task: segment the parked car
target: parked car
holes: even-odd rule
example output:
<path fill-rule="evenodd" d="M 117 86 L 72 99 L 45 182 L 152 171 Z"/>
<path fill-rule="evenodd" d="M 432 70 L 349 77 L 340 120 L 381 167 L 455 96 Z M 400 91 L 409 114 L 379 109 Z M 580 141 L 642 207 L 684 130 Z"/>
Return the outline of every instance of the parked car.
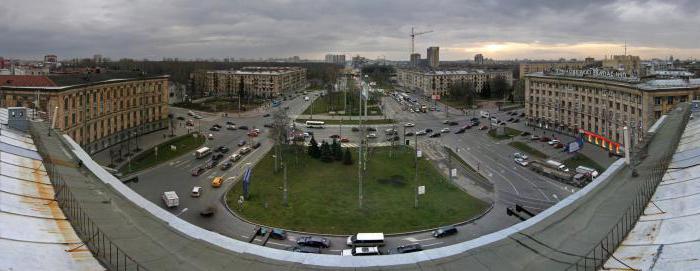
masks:
<path fill-rule="evenodd" d="M 256 142 L 252 147 L 254 148 L 252 149 L 256 149 L 260 147 L 261 145 L 261 143 L 260 142 Z"/>
<path fill-rule="evenodd" d="M 371 133 L 365 136 L 368 138 L 377 138 L 377 135 L 373 133 Z"/>
<path fill-rule="evenodd" d="M 427 133 L 432 133 L 433 131 L 434 130 L 430 128 L 426 128 L 425 131 Z"/>
<path fill-rule="evenodd" d="M 332 135 L 328 137 L 334 139 L 338 139 L 341 137 L 339 135 L 335 134 Z"/>
<path fill-rule="evenodd" d="M 185 118 L 181 116 L 179 116 L 175 119 L 180 120 L 185 120 Z"/>
<path fill-rule="evenodd" d="M 352 126 L 351 131 L 355 132 L 359 132 L 359 128 L 355 127 L 353 127 Z"/>
<path fill-rule="evenodd" d="M 379 251 L 378 247 L 355 247 L 351 249 L 346 249 L 342 250 L 341 255 L 344 256 L 366 256 L 377 255 L 381 255 L 380 251 Z"/>
<path fill-rule="evenodd" d="M 416 125 L 413 123 L 407 122 L 409 123 L 405 123 L 404 126 L 405 127 L 413 127 Z"/>
<path fill-rule="evenodd" d="M 529 163 L 523 159 L 521 158 L 514 158 L 515 163 L 522 166 L 527 166 Z"/>
<path fill-rule="evenodd" d="M 420 244 L 416 243 L 414 244 L 402 245 L 388 251 L 388 254 L 398 254 L 409 253 L 413 252 L 422 251 L 422 247 Z"/>
<path fill-rule="evenodd" d="M 194 121 L 192 120 L 187 120 L 185 124 L 187 125 L 185 126 L 194 126 Z"/>
<path fill-rule="evenodd" d="M 417 131 L 416 134 L 416 135 L 420 136 L 425 135 L 428 133 L 424 130 L 419 130 L 421 131 Z"/>
<path fill-rule="evenodd" d="M 436 138 L 441 136 L 441 133 L 434 133 L 429 136 L 431 138 Z"/>
<path fill-rule="evenodd" d="M 479 118 L 475 117 L 473 117 L 469 120 L 472 122 L 476 122 L 480 121 Z"/>
<path fill-rule="evenodd" d="M 456 228 L 453 226 L 444 226 L 446 227 L 441 227 L 436 230 L 432 232 L 432 236 L 436 238 L 440 238 L 456 234 L 458 232 Z"/>
<path fill-rule="evenodd" d="M 240 140 L 238 144 L 238 146 L 242 146 L 246 144 L 246 141 L 244 140 Z"/>
<path fill-rule="evenodd" d="M 551 139 L 548 137 L 542 137 L 538 140 L 541 142 L 549 142 Z"/>
<path fill-rule="evenodd" d="M 202 119 L 203 117 L 199 115 L 194 115 L 194 118 L 197 119 Z"/>
<path fill-rule="evenodd" d="M 234 125 L 236 124 L 231 121 L 226 121 L 226 124 L 229 125 Z"/>
<path fill-rule="evenodd" d="M 341 144 L 342 143 L 347 143 L 351 141 L 347 138 L 345 137 L 344 137 L 340 139 Z"/>
<path fill-rule="evenodd" d="M 443 120 L 442 122 L 443 124 L 447 124 L 451 121 L 447 120 Z"/>
<path fill-rule="evenodd" d="M 257 137 L 259 134 L 260 133 L 253 131 L 251 131 L 247 133 L 248 136 L 253 137 Z"/>
<path fill-rule="evenodd" d="M 215 127 L 221 129 L 222 127 L 222 126 L 218 124 L 215 124 L 211 127 Z"/>
<path fill-rule="evenodd" d="M 531 137 L 530 135 L 530 140 L 535 141 L 540 140 L 540 137 L 536 135 L 532 135 Z"/>
<path fill-rule="evenodd" d="M 213 134 L 209 133 L 211 134 L 208 134 L 207 138 L 210 140 L 213 140 L 214 138 Z"/>
<path fill-rule="evenodd" d="M 240 148 L 238 153 L 241 155 L 244 155 L 250 152 L 251 152 L 251 148 L 249 147 L 242 147 L 241 150 Z"/>
<path fill-rule="evenodd" d="M 523 132 L 519 135 L 522 136 L 527 136 L 532 135 L 528 132 Z"/>
<path fill-rule="evenodd" d="M 270 117 L 270 115 L 271 114 L 267 113 L 262 116 L 264 117 Z"/>
<path fill-rule="evenodd" d="M 238 129 L 243 130 L 248 130 L 249 128 L 247 126 L 243 125 L 241 126 L 239 126 Z"/>
<path fill-rule="evenodd" d="M 514 158 L 520 158 L 524 160 L 527 160 L 528 158 L 528 156 L 522 153 L 517 152 L 513 154 Z"/>
<path fill-rule="evenodd" d="M 556 139 L 553 139 L 551 140 L 546 144 L 551 145 L 559 144 L 560 142 L 560 141 Z"/>
<path fill-rule="evenodd" d="M 201 167 L 197 167 L 193 169 L 191 173 L 193 177 L 194 176 L 198 176 L 204 172 L 205 170 L 204 168 L 200 166 Z"/>
<path fill-rule="evenodd" d="M 412 132 L 408 132 L 404 134 L 406 135 L 404 136 L 413 136 L 416 134 Z"/>
<path fill-rule="evenodd" d="M 489 128 L 485 125 L 481 125 L 483 126 L 480 126 L 479 130 L 485 130 Z"/>
<path fill-rule="evenodd" d="M 378 131 L 377 130 L 377 129 L 373 127 L 369 127 L 368 126 L 367 131 L 374 132 Z"/>
<path fill-rule="evenodd" d="M 235 130 L 238 128 L 234 125 L 227 125 L 227 128 L 225 129 L 230 130 Z"/>
<path fill-rule="evenodd" d="M 216 127 L 212 127 L 208 130 L 213 131 L 220 131 L 220 129 Z"/>
<path fill-rule="evenodd" d="M 268 128 L 272 128 L 275 126 L 273 124 L 267 123 L 263 125 L 263 127 Z"/>
<path fill-rule="evenodd" d="M 322 237 L 312 236 L 302 236 L 297 239 L 297 244 L 301 246 L 320 247 L 326 248 L 330 247 L 330 240 L 326 238 Z"/>
<path fill-rule="evenodd" d="M 287 235 L 285 230 L 279 229 L 272 229 L 270 232 L 270 238 L 280 240 L 285 240 L 287 239 Z"/>
<path fill-rule="evenodd" d="M 447 127 L 444 128 L 440 130 L 442 131 L 439 132 L 444 133 L 449 133 L 450 131 L 451 130 Z"/>
<path fill-rule="evenodd" d="M 510 118 L 506 121 L 511 122 L 515 121 L 514 120 L 514 118 Z"/>
<path fill-rule="evenodd" d="M 222 159 L 224 155 L 221 153 L 217 153 L 211 156 L 213 157 L 210 159 L 214 160 L 218 160 Z"/>
<path fill-rule="evenodd" d="M 459 124 L 458 122 L 454 121 L 450 121 L 448 124 L 451 126 L 455 126 Z"/>
<path fill-rule="evenodd" d="M 560 143 L 556 143 L 558 144 L 553 145 L 553 147 L 559 149 L 559 148 L 563 148 L 564 146 L 564 144 Z"/>
<path fill-rule="evenodd" d="M 232 162 L 228 161 L 223 163 L 222 163 L 220 167 L 221 170 L 226 170 L 231 168 L 233 164 Z"/>
<path fill-rule="evenodd" d="M 317 247 L 303 246 L 293 246 L 295 247 L 290 247 L 286 249 L 286 250 L 294 252 L 305 253 L 321 254 L 321 249 Z"/>
<path fill-rule="evenodd" d="M 520 119 L 516 119 L 512 122 L 515 123 L 519 123 L 520 121 Z"/>

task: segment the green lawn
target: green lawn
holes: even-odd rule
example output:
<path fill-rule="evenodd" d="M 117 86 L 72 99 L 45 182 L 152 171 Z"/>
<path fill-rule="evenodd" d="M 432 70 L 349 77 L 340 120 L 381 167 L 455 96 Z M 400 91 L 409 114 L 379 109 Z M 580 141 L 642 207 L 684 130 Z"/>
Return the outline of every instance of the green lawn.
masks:
<path fill-rule="evenodd" d="M 494 129 L 489 130 L 488 135 L 493 138 L 500 140 L 507 139 L 518 136 L 522 133 L 522 131 L 508 127 L 504 127 L 505 131 L 505 135 L 496 135 L 496 130 Z"/>
<path fill-rule="evenodd" d="M 202 136 L 195 137 L 192 134 L 180 136 L 158 145 L 158 154 L 156 159 L 155 151 L 155 147 L 147 150 L 133 158 L 131 162 L 131 170 L 130 172 L 128 162 L 118 170 L 121 172 L 127 174 L 149 168 L 184 154 L 189 153 L 202 146 L 206 139 Z M 176 146 L 176 150 L 171 150 L 170 145 Z"/>
<path fill-rule="evenodd" d="M 596 169 L 599 173 L 605 172 L 605 168 L 591 159 L 584 155 L 580 153 L 576 153 L 575 155 L 561 162 L 564 164 L 569 168 L 572 170 L 579 166 L 585 166 L 587 167 Z"/>
<path fill-rule="evenodd" d="M 395 123 L 395 120 L 391 119 L 371 119 L 369 120 L 363 120 L 363 124 L 373 125 L 380 124 L 390 124 Z M 339 120 L 331 119 L 333 120 L 321 119 L 314 119 L 313 120 L 318 121 L 323 121 L 325 124 L 330 125 L 336 125 L 341 123 L 341 121 Z M 360 121 L 356 120 L 343 120 L 342 123 L 344 125 L 358 125 Z M 308 120 L 312 120 L 312 119 L 299 119 L 294 120 L 298 123 L 304 123 Z"/>
<path fill-rule="evenodd" d="M 547 159 L 548 157 L 547 155 L 531 147 L 526 143 L 525 142 L 521 142 L 515 141 L 517 142 L 513 142 L 507 143 L 511 146 L 533 157 L 541 158 L 542 159 Z"/>
<path fill-rule="evenodd" d="M 238 182 L 227 195 L 229 206 L 247 219 L 270 226 L 302 231 L 339 234 L 351 234 L 359 232 L 379 232 L 392 233 L 431 228 L 466 220 L 480 213 L 487 208 L 487 204 L 465 193 L 451 184 L 426 160 L 419 160 L 419 183 L 426 186 L 426 194 L 420 196 L 418 209 L 414 209 L 414 150 L 407 148 L 396 148 L 394 152 L 395 158 L 389 158 L 389 148 L 372 148 L 367 167 L 368 173 L 364 180 L 364 206 L 361 210 L 358 206 L 358 196 L 357 163 L 349 166 L 339 162 L 325 163 L 311 158 L 305 153 L 301 154 L 297 162 L 290 156 L 288 172 L 289 207 L 282 206 L 282 194 L 283 180 L 282 173 L 272 174 L 273 160 L 272 153 L 268 153 L 253 169 L 250 191 L 250 199 L 244 203 L 243 211 L 238 210 L 237 200 L 242 193 L 242 182 Z M 357 150 L 352 148 L 354 162 L 357 157 Z"/>
<path fill-rule="evenodd" d="M 310 105 L 306 109 L 303 114 L 325 114 L 331 111 L 337 112 L 345 109 L 347 110 L 346 115 L 353 116 L 360 115 L 359 108 L 359 92 L 355 91 L 356 92 L 348 92 L 347 98 L 343 92 L 332 92 L 318 98 Z M 367 108 L 368 115 L 382 115 L 381 110 L 376 102 L 377 98 L 368 100 L 368 110 Z M 347 107 L 343 104 L 347 100 Z M 364 106 L 363 111 L 364 113 Z"/>
<path fill-rule="evenodd" d="M 216 98 L 205 102 L 199 103 L 182 102 L 173 104 L 173 106 L 195 110 L 209 112 L 234 111 L 238 111 L 239 105 L 237 99 L 220 98 Z M 242 111 L 252 110 L 260 106 L 266 102 L 262 100 L 251 100 L 243 99 L 241 102 L 241 107 Z"/>

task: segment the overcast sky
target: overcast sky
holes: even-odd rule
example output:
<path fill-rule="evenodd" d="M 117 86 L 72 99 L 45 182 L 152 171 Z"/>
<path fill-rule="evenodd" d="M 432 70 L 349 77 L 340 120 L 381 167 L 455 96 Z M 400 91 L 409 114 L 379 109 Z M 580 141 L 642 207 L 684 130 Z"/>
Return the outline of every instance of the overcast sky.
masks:
<path fill-rule="evenodd" d="M 39 59 L 50 52 L 62 59 L 100 54 L 115 59 L 124 57 L 158 59 L 165 57 L 194 58 L 255 58 L 298 56 L 311 59 L 321 59 L 327 52 L 338 52 L 350 55 L 359 54 L 370 58 L 407 59 L 410 51 L 410 29 L 414 25 L 418 31 L 435 31 L 416 38 L 416 51 L 424 55 L 427 46 L 439 46 L 442 60 L 472 59 L 477 52 L 494 59 L 545 59 L 594 57 L 600 59 L 606 55 L 623 53 L 623 43 L 628 42 L 628 53 L 648 57 L 700 58 L 700 0 L 623 1 L 513 0 L 472 1 L 406 0 L 397 1 L 359 0 L 336 1 L 286 0 L 267 1 L 257 0 L 235 1 L 125 0 L 96 1 L 90 0 L 0 0 L 0 56 L 27 59 Z"/>

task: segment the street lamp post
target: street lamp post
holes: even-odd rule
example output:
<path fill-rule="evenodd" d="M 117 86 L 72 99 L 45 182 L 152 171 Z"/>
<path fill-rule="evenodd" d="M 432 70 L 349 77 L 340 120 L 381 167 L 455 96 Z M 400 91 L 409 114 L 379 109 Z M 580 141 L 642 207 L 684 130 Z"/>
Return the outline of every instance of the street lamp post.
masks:
<path fill-rule="evenodd" d="M 415 170 L 414 181 L 414 208 L 418 208 L 418 156 L 419 152 L 418 147 L 418 139 L 417 134 L 414 135 L 415 139 L 415 145 L 414 166 Z"/>

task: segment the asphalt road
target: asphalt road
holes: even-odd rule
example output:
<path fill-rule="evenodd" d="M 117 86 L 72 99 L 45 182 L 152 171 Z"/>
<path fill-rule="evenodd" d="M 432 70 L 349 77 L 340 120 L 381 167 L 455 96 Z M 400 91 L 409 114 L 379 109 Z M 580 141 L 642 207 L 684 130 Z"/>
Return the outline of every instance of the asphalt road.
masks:
<path fill-rule="evenodd" d="M 256 163 L 272 146 L 266 134 L 268 130 L 262 126 L 272 120 L 261 116 L 270 110 L 262 110 L 254 114 L 224 117 L 218 114 L 199 113 L 205 118 L 197 121 L 195 128 L 214 135 L 214 140 L 207 140 L 206 146 L 214 148 L 224 144 L 231 149 L 227 156 L 238 150 L 237 143 L 241 140 L 262 142 L 262 146 L 235 163 L 233 168 L 223 171 L 218 168 L 210 169 L 196 178 L 190 175 L 192 169 L 203 164 L 207 158 L 199 160 L 190 155 L 180 157 L 139 174 L 140 182 L 128 184 L 137 192 L 153 202 L 166 208 L 160 197 L 163 191 L 176 191 L 180 199 L 180 206 L 168 210 L 184 219 L 203 228 L 223 234 L 236 239 L 247 241 L 252 236 L 255 226 L 243 221 L 226 210 L 223 200 L 224 194 L 238 179 L 247 163 Z M 454 129 L 460 126 L 452 126 L 453 131 L 439 138 L 429 139 L 425 136 L 419 138 L 419 149 L 424 150 L 428 158 L 443 155 L 442 145 L 458 150 L 461 158 L 478 170 L 494 184 L 494 209 L 476 222 L 460 226 L 458 235 L 435 240 L 428 232 L 386 238 L 386 248 L 411 243 L 421 243 L 425 249 L 462 242 L 516 224 L 520 220 L 505 215 L 505 208 L 518 203 L 536 213 L 550 206 L 573 192 L 573 188 L 536 174 L 515 164 L 512 158 L 513 149 L 502 141 L 496 141 L 488 137 L 485 131 L 471 129 L 463 134 L 454 134 Z M 400 105 L 390 97 L 384 99 L 384 109 L 390 117 L 401 121 L 395 126 L 400 134 L 404 131 L 403 123 L 411 122 L 417 125 L 405 131 L 431 128 L 436 131 L 446 126 L 442 122 L 445 118 L 445 112 L 413 113 L 401 110 Z M 328 125 L 325 129 L 313 129 L 317 141 L 328 140 L 330 135 L 337 134 L 348 138 L 351 144 L 357 144 L 361 136 L 360 132 L 352 132 L 349 126 Z M 261 136 L 250 140 L 243 130 L 211 132 L 207 129 L 215 123 L 224 125 L 226 120 L 231 120 L 237 125 L 246 125 L 251 128 L 260 128 L 263 132 Z M 283 102 L 282 107 L 288 106 L 290 118 L 300 114 L 312 101 L 305 101 L 302 96 Z M 265 246 L 283 249 L 294 245 L 300 234 L 288 233 L 288 240 L 269 240 Z M 345 238 L 327 236 L 333 245 L 323 253 L 338 254 L 345 248 Z M 216 215 L 206 218 L 199 215 L 200 211 L 213 205 L 218 209 Z M 385 138 L 382 131 L 394 125 L 371 125 L 377 128 L 378 138 L 371 141 L 382 142 Z M 211 178 L 222 175 L 226 180 L 220 189 L 211 187 Z M 193 186 L 201 186 L 203 190 L 200 198 L 189 197 Z M 172 108 L 176 116 L 185 115 L 187 110 Z M 467 118 L 463 116 L 449 119 L 465 124 Z M 261 244 L 260 238 L 255 238 L 254 243 Z M 454 116 L 462 112 L 453 109 Z"/>

